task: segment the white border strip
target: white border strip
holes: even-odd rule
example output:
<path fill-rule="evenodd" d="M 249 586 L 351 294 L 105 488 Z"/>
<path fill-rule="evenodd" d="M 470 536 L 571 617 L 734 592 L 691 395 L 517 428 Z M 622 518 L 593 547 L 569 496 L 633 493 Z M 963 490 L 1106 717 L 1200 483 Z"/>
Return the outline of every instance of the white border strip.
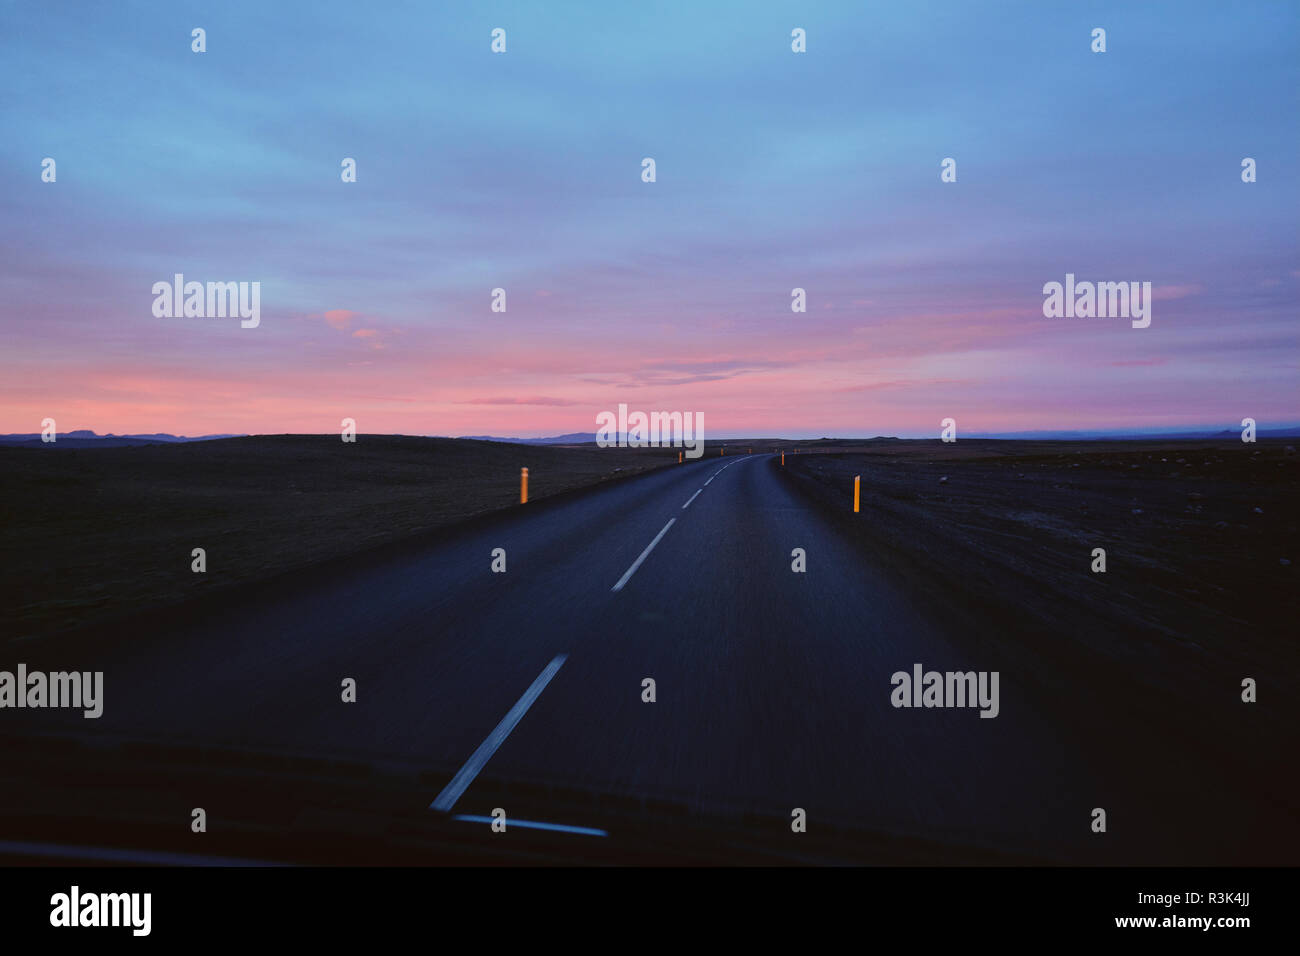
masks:
<path fill-rule="evenodd" d="M 534 681 L 507 714 L 431 804 L 430 809 L 446 812 L 451 808 L 472 782 L 519 722 L 566 660 L 567 655 L 562 654 L 555 657 Z"/>

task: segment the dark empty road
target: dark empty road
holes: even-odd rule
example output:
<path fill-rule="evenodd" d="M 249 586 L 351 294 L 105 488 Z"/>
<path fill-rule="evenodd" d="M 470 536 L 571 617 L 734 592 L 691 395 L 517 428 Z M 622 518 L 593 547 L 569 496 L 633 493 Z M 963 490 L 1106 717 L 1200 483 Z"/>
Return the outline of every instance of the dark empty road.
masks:
<path fill-rule="evenodd" d="M 1008 672 L 1001 677 L 996 718 L 980 718 L 978 708 L 894 708 L 890 675 L 899 670 L 1003 671 L 999 658 L 941 625 L 898 576 L 851 541 L 785 482 L 774 455 L 702 460 L 603 487 L 566 500 L 530 504 L 411 552 L 334 568 L 247 601 L 232 593 L 224 610 L 180 621 L 163 634 L 125 636 L 74 656 L 32 646 L 19 657 L 33 668 L 105 671 L 104 716 L 94 721 L 59 711 L 6 711 L 0 720 L 32 730 L 158 738 L 419 763 L 440 783 L 410 798 L 459 814 L 487 815 L 501 804 L 512 818 L 547 820 L 548 808 L 510 799 L 509 781 L 561 784 L 605 794 L 660 798 L 714 813 L 757 812 L 789 818 L 794 807 L 806 809 L 810 828 L 827 822 L 1090 862 L 1110 859 L 1099 841 L 1110 839 L 1133 858 L 1164 862 L 1167 848 L 1187 843 L 1186 782 L 1162 770 L 1134 778 L 1130 750 L 1107 729 L 1104 694 L 1093 712 L 1054 712 Z M 1119 836 L 1090 832 L 1094 806 L 1122 822 Z M 1231 830 L 1196 836 L 1208 847 L 1235 839 Z M 357 703 L 341 701 L 343 679 L 356 680 Z M 794 549 L 806 554 L 806 572 L 792 571 Z M 491 569 L 497 548 L 505 550 L 506 573 Z M 646 678 L 655 681 L 655 702 L 642 700 Z M 1128 752 L 1111 766 L 1106 754 Z"/>

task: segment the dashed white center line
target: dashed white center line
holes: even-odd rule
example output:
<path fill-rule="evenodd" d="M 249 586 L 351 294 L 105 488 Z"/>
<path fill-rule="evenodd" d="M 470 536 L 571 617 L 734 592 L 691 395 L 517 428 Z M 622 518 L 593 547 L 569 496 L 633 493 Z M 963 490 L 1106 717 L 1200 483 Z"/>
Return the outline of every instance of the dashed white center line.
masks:
<path fill-rule="evenodd" d="M 640 566 L 645 559 L 666 533 L 675 521 L 674 517 L 666 524 L 614 586 L 611 590 L 615 592 L 620 591 Z"/>
<path fill-rule="evenodd" d="M 726 465 L 723 466 L 713 473 L 705 483 L 706 486 L 723 471 L 730 467 L 734 464 L 741 460 L 744 460 L 751 456 L 746 455 L 734 460 Z"/>
<path fill-rule="evenodd" d="M 612 588 L 613 593 L 620 591 L 640 566 L 645 559 L 666 533 L 675 521 L 675 518 L 670 520 L 645 549 L 632 565 Z M 714 472 L 704 484 L 705 487 L 724 470 L 741 459 L 736 459 Z M 684 511 L 704 489 L 700 487 L 682 507 Z"/>
<path fill-rule="evenodd" d="M 555 657 L 534 681 L 497 726 L 431 804 L 429 808 L 445 812 L 450 810 L 455 803 L 472 782 L 519 722 L 566 660 L 567 655 L 562 654 Z"/>

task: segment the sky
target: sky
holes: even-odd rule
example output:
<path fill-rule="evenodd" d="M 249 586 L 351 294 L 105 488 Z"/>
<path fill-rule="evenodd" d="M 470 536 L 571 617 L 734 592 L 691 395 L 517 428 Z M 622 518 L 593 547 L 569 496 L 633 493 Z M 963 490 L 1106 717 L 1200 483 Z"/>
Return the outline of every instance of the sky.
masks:
<path fill-rule="evenodd" d="M 934 436 L 948 416 L 964 431 L 1156 429 L 1256 419 L 1260 428 L 1300 421 L 1300 184 L 1300 3 L 1209 3 L 487 3 L 358 4 L 323 1 L 303 6 L 250 3 L 0 3 L 0 433 L 38 431 L 47 416 L 64 432 L 333 433 L 348 416 L 362 433 L 535 436 L 594 430 L 598 412 L 628 408 L 699 413 L 710 436 Z M 1045 318 L 1043 285 L 1076 279 L 1152 283 L 1152 325 L 1137 330 L 1124 318 Z M 260 282 L 260 325 L 244 329 L 237 318 L 154 316 L 153 283 L 185 280 Z M 792 288 L 806 290 L 807 312 L 791 312 Z M 1242 158 L 1256 160 L 1257 182 L 1242 183 Z M 956 182 L 941 182 L 941 160 L 956 160 Z M 792 29 L 806 31 L 806 53 L 791 52 Z M 356 159 L 356 182 L 341 181 L 342 159 Z M 206 30 L 206 53 L 191 51 L 193 28 Z M 492 289 L 506 290 L 506 312 L 492 312 Z M 1093 28 L 1106 29 L 1106 52 L 1093 53 Z M 643 158 L 655 159 L 656 182 L 642 182 Z M 506 52 L 491 51 L 493 29 L 505 29 Z M 56 160 L 56 181 L 42 182 L 44 158 Z"/>

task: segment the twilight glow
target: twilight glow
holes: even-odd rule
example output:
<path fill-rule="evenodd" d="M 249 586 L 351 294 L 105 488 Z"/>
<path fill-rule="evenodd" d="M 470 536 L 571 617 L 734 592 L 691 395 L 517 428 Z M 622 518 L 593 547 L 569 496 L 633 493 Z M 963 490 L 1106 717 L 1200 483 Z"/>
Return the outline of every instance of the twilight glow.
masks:
<path fill-rule="evenodd" d="M 257 2 L 96 5 L 8 4 L 1 8 L 0 191 L 0 432 L 39 432 L 42 418 L 107 433 L 332 432 L 348 416 L 366 433 L 533 436 L 595 430 L 596 414 L 619 406 L 703 412 L 711 435 L 937 435 L 940 418 L 955 416 L 963 431 L 1167 427 L 1257 419 L 1261 428 L 1299 420 L 1300 192 L 1291 168 L 1300 150 L 1300 6 L 1276 3 L 1008 4 L 995 17 L 966 4 L 748 3 L 312 5 L 310 19 Z M 1152 283 L 1152 325 L 1135 330 L 1126 319 L 1044 318 L 1042 285 L 1066 277 Z M 242 329 L 238 318 L 155 317 L 151 286 L 178 273 L 198 281 L 261 282 L 261 324 Z M 790 52 L 791 28 L 807 30 L 807 53 Z M 807 289 L 808 312 L 791 313 L 792 288 Z M 1091 52 L 1090 31 L 1107 29 L 1107 53 Z M 957 182 L 939 181 L 943 158 L 956 158 Z M 507 30 L 507 53 L 490 52 L 494 27 Z M 206 29 L 207 52 L 191 53 L 192 28 Z M 642 157 L 656 159 L 657 182 L 641 182 Z M 1258 182 L 1241 182 L 1242 158 L 1257 161 Z M 357 160 L 357 182 L 340 182 L 343 158 Z M 41 182 L 43 158 L 57 160 L 57 182 Z M 507 290 L 507 312 L 489 309 L 495 287 Z"/>

